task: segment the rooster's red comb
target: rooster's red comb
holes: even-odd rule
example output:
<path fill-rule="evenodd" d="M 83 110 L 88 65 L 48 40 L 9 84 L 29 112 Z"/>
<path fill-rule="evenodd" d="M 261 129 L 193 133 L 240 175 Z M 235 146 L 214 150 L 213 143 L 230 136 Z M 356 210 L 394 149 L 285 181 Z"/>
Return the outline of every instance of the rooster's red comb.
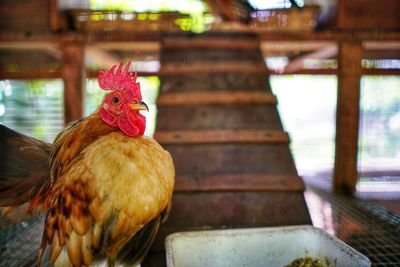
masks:
<path fill-rule="evenodd" d="M 131 62 L 129 61 L 123 69 L 123 63 L 120 63 L 117 69 L 117 65 L 112 66 L 112 68 L 108 71 L 100 71 L 98 76 L 99 86 L 104 90 L 123 90 L 130 93 L 130 94 L 137 95 L 141 96 L 140 91 L 140 84 L 136 82 L 137 73 L 130 73 L 129 70 Z"/>

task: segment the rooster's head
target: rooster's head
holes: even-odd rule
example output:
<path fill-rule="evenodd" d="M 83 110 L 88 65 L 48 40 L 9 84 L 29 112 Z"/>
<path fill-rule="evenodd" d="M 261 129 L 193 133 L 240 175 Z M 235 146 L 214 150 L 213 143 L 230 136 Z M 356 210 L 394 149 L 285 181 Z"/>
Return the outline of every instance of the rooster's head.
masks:
<path fill-rule="evenodd" d="M 129 136 L 138 136 L 144 134 L 146 123 L 145 117 L 138 112 L 141 110 L 148 110 L 147 105 L 142 100 L 142 96 L 140 90 L 140 84 L 136 82 L 137 74 L 129 73 L 130 61 L 123 69 L 122 62 L 119 66 L 115 65 L 108 71 L 100 71 L 98 78 L 99 84 L 102 89 L 108 91 L 104 98 L 99 111 L 101 119 L 107 124 L 114 127 L 118 127 L 125 134 Z"/>

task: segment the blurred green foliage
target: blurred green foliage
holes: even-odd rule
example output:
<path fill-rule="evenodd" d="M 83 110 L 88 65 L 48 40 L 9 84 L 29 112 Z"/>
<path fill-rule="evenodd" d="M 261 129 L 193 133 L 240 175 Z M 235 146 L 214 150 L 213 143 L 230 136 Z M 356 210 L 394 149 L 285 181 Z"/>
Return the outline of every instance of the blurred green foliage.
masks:
<path fill-rule="evenodd" d="M 393 158 L 398 158 L 400 163 L 400 77 L 396 76 L 363 76 L 361 82 L 361 94 L 360 105 L 361 109 L 360 126 L 360 151 L 361 160 L 367 158 L 372 159 L 380 157 Z"/>
<path fill-rule="evenodd" d="M 177 19 L 176 23 L 183 31 L 204 32 L 206 29 L 207 25 L 211 23 L 213 18 L 210 14 L 207 14 L 207 5 L 202 0 L 154 0 L 150 1 L 136 0 L 89 0 L 89 8 L 95 10 L 110 10 L 134 12 L 169 12 L 173 11 L 189 15 L 189 18 Z M 143 20 L 147 19 L 154 20 L 158 19 L 156 14 L 150 14 L 142 13 L 144 14 L 139 14 L 138 19 Z"/>
<path fill-rule="evenodd" d="M 63 110 L 63 86 L 61 80 L 2 80 L 0 83 L 0 122 L 8 126 L 13 129 L 36 138 L 51 142 L 56 134 L 64 127 Z"/>
<path fill-rule="evenodd" d="M 333 169 L 335 140 L 337 77 L 333 75 L 280 75 L 271 77 L 270 81 L 273 91 L 278 97 L 278 109 L 286 131 L 291 135 L 291 148 L 300 174 L 305 174 L 312 170 L 318 170 L 325 171 Z M 359 149 L 359 166 L 360 170 L 367 168 L 371 169 L 377 166 L 389 167 L 400 162 L 400 76 L 363 76 L 361 82 Z"/>

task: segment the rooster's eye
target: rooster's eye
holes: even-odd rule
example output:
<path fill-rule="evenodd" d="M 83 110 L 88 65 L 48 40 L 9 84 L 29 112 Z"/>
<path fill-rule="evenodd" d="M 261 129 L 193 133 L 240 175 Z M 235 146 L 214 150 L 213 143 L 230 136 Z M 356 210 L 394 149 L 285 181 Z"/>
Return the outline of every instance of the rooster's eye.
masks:
<path fill-rule="evenodd" d="M 112 103 L 114 104 L 118 104 L 120 101 L 120 99 L 119 98 L 114 96 L 112 99 Z"/>

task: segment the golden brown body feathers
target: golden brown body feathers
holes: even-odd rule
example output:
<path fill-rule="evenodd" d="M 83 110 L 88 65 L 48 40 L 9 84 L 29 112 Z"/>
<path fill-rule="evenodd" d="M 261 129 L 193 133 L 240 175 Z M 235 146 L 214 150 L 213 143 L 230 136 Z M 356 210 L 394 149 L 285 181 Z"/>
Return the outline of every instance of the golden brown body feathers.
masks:
<path fill-rule="evenodd" d="M 143 258 L 152 242 L 163 216 L 169 209 L 174 183 L 174 169 L 171 157 L 155 140 L 145 137 L 128 137 L 116 128 L 108 126 L 102 122 L 98 115 L 95 114 L 68 127 L 59 135 L 51 148 L 50 157 L 50 178 L 44 183 L 41 192 L 32 199 L 31 207 L 41 206 L 48 210 L 45 222 L 41 252 L 41 262 L 50 262 L 58 266 L 87 266 L 104 259 L 110 263 L 121 262 L 137 263 Z"/>

